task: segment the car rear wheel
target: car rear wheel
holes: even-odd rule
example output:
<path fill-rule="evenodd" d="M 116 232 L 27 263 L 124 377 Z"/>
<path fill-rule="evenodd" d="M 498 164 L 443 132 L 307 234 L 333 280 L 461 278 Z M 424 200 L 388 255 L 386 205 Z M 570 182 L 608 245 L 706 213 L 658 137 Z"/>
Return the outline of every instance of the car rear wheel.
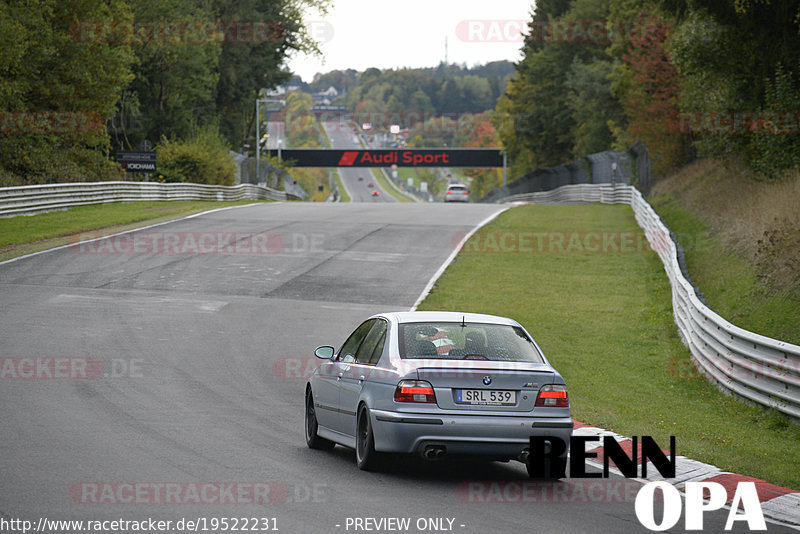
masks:
<path fill-rule="evenodd" d="M 378 453 L 374 449 L 374 437 L 368 407 L 362 406 L 358 413 L 356 439 L 356 458 L 359 469 L 370 471 L 377 468 L 379 461 Z"/>
<path fill-rule="evenodd" d="M 335 443 L 317 435 L 318 426 L 314 404 L 313 395 L 311 389 L 308 389 L 306 396 L 305 425 L 306 433 L 306 441 L 309 448 L 320 450 L 328 450 L 334 447 Z"/>

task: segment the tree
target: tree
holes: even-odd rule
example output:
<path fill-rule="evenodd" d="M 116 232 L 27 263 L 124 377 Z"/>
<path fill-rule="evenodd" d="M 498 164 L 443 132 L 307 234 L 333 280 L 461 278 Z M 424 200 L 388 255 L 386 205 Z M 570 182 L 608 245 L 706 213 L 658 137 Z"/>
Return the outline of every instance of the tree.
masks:
<path fill-rule="evenodd" d="M 134 59 L 130 46 L 110 39 L 106 31 L 115 24 L 131 20 L 132 15 L 125 2 L 113 0 L 31 0 L 24 2 L 0 0 L 0 132 L 0 185 L 21 185 L 65 180 L 80 181 L 114 178 L 119 176 L 118 167 L 107 159 L 110 141 L 103 122 L 113 115 L 119 91 L 131 80 L 130 67 Z M 86 21 L 107 21 L 107 25 L 87 24 Z"/>
<path fill-rule="evenodd" d="M 218 79 L 215 89 L 215 109 L 220 121 L 220 129 L 230 143 L 236 145 L 247 136 L 254 136 L 255 128 L 253 103 L 262 88 L 272 88 L 289 80 L 292 74 L 283 65 L 291 53 L 320 53 L 317 45 L 308 33 L 303 21 L 304 13 L 314 10 L 324 15 L 329 5 L 329 0 L 238 0 L 234 2 L 227 0 L 212 0 L 212 12 L 222 23 L 229 26 L 238 22 L 244 23 L 243 31 L 223 40 L 218 65 Z"/>
<path fill-rule="evenodd" d="M 754 168 L 768 175 L 775 175 L 798 164 L 792 153 L 796 149 L 779 126 L 771 133 L 768 124 L 776 111 L 789 115 L 798 110 L 795 95 L 800 89 L 800 3 L 796 0 L 777 0 L 766 2 L 750 0 L 672 0 L 664 5 L 675 22 L 675 30 L 665 46 L 679 74 L 681 95 L 679 106 L 682 112 L 696 112 L 697 116 L 707 119 L 692 135 L 693 144 L 702 155 L 717 156 L 731 154 L 743 155 Z M 716 118 L 754 116 L 746 124 L 730 125 L 730 121 L 721 121 Z"/>
<path fill-rule="evenodd" d="M 643 10 L 637 14 L 635 27 L 638 31 L 630 32 L 624 44 L 615 48 L 621 59 L 609 76 L 613 93 L 623 107 L 627 121 L 627 128 L 623 127 L 624 121 L 615 121 L 617 145 L 620 149 L 626 148 L 639 139 L 649 148 L 653 169 L 657 174 L 664 174 L 687 160 L 687 132 L 681 131 L 679 121 L 680 77 L 665 48 L 671 32 L 670 24 L 653 10 Z"/>
<path fill-rule="evenodd" d="M 497 131 L 492 124 L 489 111 L 481 114 L 471 115 L 469 121 L 461 121 L 464 126 L 459 132 L 458 145 L 470 148 L 495 148 L 500 147 L 500 139 Z M 473 198 L 480 198 L 493 189 L 501 185 L 502 169 L 476 169 L 465 169 L 464 173 L 472 179 L 470 187 Z"/>
<path fill-rule="evenodd" d="M 596 58 L 586 63 L 574 60 L 566 79 L 565 86 L 567 90 L 567 104 L 571 110 L 574 127 L 572 134 L 573 141 L 572 157 L 577 158 L 610 149 L 614 143 L 614 137 L 610 124 L 623 121 L 623 109 L 612 94 L 609 77 L 613 69 L 613 62 L 604 58 Z"/>
<path fill-rule="evenodd" d="M 523 58 L 516 66 L 516 76 L 510 80 L 505 94 L 499 101 L 493 120 L 510 159 L 513 173 L 517 174 L 528 172 L 537 166 L 551 166 L 572 160 L 577 152 L 601 147 L 602 141 L 612 139 L 607 122 L 619 115 L 619 105 L 607 95 L 602 74 L 608 70 L 605 43 L 587 39 L 583 28 L 584 21 L 605 20 L 608 14 L 607 5 L 589 0 L 562 1 L 552 0 L 537 3 L 523 48 Z"/>

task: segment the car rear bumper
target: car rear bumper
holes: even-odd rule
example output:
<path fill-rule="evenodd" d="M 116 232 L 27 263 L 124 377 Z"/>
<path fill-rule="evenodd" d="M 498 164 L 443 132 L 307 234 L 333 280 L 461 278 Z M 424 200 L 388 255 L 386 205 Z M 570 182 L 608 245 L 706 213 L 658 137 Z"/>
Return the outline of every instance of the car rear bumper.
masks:
<path fill-rule="evenodd" d="M 531 436 L 550 436 L 559 438 L 568 444 L 573 428 L 573 422 L 569 417 L 551 418 L 516 416 L 446 415 L 412 414 L 378 410 L 370 410 L 376 450 L 382 452 L 405 453 L 422 453 L 427 446 L 443 446 L 448 454 L 484 455 L 500 458 L 517 458 L 529 445 Z"/>

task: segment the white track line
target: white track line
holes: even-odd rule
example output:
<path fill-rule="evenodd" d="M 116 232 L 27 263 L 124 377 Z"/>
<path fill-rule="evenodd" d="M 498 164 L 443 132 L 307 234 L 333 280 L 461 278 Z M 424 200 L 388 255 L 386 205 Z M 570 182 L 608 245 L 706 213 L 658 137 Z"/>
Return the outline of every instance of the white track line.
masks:
<path fill-rule="evenodd" d="M 117 236 L 148 229 L 175 222 L 190 219 L 199 216 L 219 211 L 259 205 L 259 203 L 255 203 L 238 206 L 229 206 L 196 213 L 183 217 L 177 219 L 173 219 L 150 225 L 136 228 L 120 232 L 99 237 L 78 243 L 70 243 L 52 248 L 1 261 L 0 265 L 2 265 L 35 256 L 71 247 L 79 244 L 92 242 Z M 89 233 L 93 230 L 88 230 L 83 233 Z M 282 202 L 276 202 L 271 204 L 277 204 Z"/>
<path fill-rule="evenodd" d="M 473 234 L 511 207 L 507 206 L 491 215 L 482 221 L 469 232 L 465 235 L 452 252 L 431 278 L 414 304 L 409 311 L 416 311 L 417 308 L 428 295 L 430 291 L 438 279 L 443 273 L 447 267 L 451 264 L 466 242 Z"/>

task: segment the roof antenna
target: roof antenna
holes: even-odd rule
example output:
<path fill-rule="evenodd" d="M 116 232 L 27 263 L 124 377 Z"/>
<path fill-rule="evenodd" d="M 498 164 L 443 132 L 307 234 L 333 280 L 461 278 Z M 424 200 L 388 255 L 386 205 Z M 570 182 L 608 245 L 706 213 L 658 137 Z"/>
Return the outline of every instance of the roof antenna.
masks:
<path fill-rule="evenodd" d="M 465 321 L 465 317 L 466 316 L 462 315 L 462 321 L 461 326 L 462 328 L 466 327 Z"/>

